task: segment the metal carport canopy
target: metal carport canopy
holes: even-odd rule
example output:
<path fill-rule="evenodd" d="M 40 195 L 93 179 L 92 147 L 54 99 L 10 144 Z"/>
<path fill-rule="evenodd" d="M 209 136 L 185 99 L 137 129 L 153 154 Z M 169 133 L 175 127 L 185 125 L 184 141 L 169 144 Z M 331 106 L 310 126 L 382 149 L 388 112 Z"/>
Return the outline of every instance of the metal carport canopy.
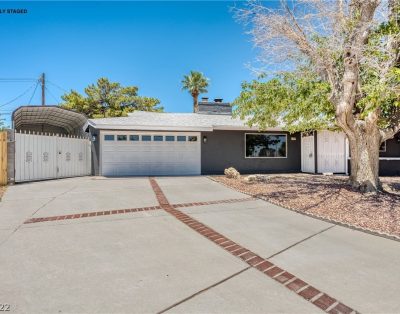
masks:
<path fill-rule="evenodd" d="M 87 122 L 87 118 L 83 114 L 55 106 L 22 106 L 13 111 L 12 118 L 13 128 L 17 130 L 21 128 L 25 125 L 39 125 L 44 124 L 63 128 L 68 132 L 72 132 L 78 129 L 83 129 L 83 128 Z"/>

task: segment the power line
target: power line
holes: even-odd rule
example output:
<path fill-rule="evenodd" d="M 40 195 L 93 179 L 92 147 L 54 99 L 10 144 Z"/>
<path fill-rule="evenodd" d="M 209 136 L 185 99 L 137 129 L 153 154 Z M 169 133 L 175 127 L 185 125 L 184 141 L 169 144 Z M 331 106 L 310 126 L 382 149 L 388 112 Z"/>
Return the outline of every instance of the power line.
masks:
<path fill-rule="evenodd" d="M 3 107 L 8 105 L 12 103 L 22 97 L 30 91 L 35 85 L 34 83 L 32 86 L 31 86 L 21 94 L 16 97 L 13 99 L 4 104 L 0 105 L 0 107 Z"/>
<path fill-rule="evenodd" d="M 65 92 L 69 92 L 68 91 L 56 84 L 51 81 L 47 80 L 47 82 L 51 84 L 61 90 Z"/>
<path fill-rule="evenodd" d="M 0 105 L 0 108 L 11 104 L 25 95 L 34 87 L 33 93 L 32 94 L 29 100 L 28 105 L 30 105 L 35 95 L 38 85 L 41 84 L 42 86 L 42 104 L 43 106 L 44 92 L 45 90 L 49 93 L 56 102 L 56 103 L 60 103 L 59 102 L 52 92 L 51 92 L 47 86 L 45 86 L 45 82 L 49 83 L 62 91 L 67 93 L 67 90 L 66 90 L 55 83 L 48 80 L 44 81 L 44 74 L 42 74 L 42 75 L 39 79 L 29 78 L 0 78 L 0 83 L 7 83 L 30 82 L 35 82 L 35 83 L 18 96 L 5 103 Z"/>
<path fill-rule="evenodd" d="M 30 78 L 0 78 L 0 83 L 7 82 L 24 82 L 35 81 L 38 79 Z"/>
<path fill-rule="evenodd" d="M 36 84 L 35 88 L 31 97 L 28 103 L 28 105 L 30 105 L 32 100 L 34 96 L 36 91 L 39 84 L 39 79 Z"/>
<path fill-rule="evenodd" d="M 46 87 L 45 86 L 45 90 L 52 96 L 56 103 L 60 103 L 59 102 L 52 92 Z"/>

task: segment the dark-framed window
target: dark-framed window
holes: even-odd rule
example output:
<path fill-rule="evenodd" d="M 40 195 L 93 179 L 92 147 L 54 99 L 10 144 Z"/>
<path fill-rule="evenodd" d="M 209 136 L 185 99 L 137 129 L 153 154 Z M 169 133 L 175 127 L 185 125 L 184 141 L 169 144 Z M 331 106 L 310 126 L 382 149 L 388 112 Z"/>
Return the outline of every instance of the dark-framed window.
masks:
<path fill-rule="evenodd" d="M 186 140 L 186 136 L 177 136 L 177 141 L 180 142 L 185 142 Z"/>
<path fill-rule="evenodd" d="M 167 136 L 169 135 L 165 136 L 165 141 L 175 141 L 175 136 Z"/>
<path fill-rule="evenodd" d="M 156 141 L 163 141 L 163 136 L 159 135 L 155 135 L 154 137 L 153 135 L 153 140 Z"/>
<path fill-rule="evenodd" d="M 287 158 L 287 134 L 258 133 L 249 133 L 245 135 L 245 158 Z"/>
<path fill-rule="evenodd" d="M 129 138 L 130 141 L 139 141 L 139 135 L 130 135 Z"/>
<path fill-rule="evenodd" d="M 113 135 L 104 135 L 104 140 L 107 141 L 114 141 L 115 140 L 115 136 Z"/>
<path fill-rule="evenodd" d="M 151 141 L 151 136 L 149 135 L 142 135 L 142 141 Z"/>
<path fill-rule="evenodd" d="M 197 140 L 197 136 L 188 136 L 188 141 L 191 142 L 196 142 Z"/>
<path fill-rule="evenodd" d="M 127 135 L 117 135 L 117 141 L 127 141 Z"/>

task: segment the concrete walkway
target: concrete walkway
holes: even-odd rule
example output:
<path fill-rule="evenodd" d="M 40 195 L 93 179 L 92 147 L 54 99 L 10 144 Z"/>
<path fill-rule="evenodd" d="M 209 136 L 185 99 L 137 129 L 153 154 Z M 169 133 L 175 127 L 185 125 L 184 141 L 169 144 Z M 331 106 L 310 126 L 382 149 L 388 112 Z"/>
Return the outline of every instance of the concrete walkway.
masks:
<path fill-rule="evenodd" d="M 11 186 L 0 203 L 0 274 L 2 281 L 0 288 L 0 299 L 3 304 L 9 304 L 13 313 L 153 313 L 162 312 L 201 313 L 321 313 L 323 309 L 315 305 L 323 292 L 360 313 L 400 313 L 400 243 L 330 224 L 294 213 L 263 201 L 251 199 L 204 177 L 155 178 L 169 205 L 264 259 L 268 260 L 307 283 L 303 291 L 315 286 L 321 293 L 308 299 L 288 289 L 285 285 L 266 275 L 201 234 L 166 211 L 159 197 L 155 194 L 148 178 L 109 178 L 84 177 Z M 336 300 L 327 310 L 340 309 Z"/>

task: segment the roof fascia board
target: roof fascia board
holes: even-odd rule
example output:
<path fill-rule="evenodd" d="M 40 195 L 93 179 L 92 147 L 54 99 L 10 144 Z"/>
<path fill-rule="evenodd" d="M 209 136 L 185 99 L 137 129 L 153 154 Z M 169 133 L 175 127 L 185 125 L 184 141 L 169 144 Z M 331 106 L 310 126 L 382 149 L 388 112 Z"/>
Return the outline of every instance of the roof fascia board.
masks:
<path fill-rule="evenodd" d="M 100 124 L 96 125 L 97 124 L 90 123 L 90 124 L 93 128 L 105 130 L 130 130 L 139 131 L 143 130 L 143 131 L 147 130 L 152 131 L 191 131 L 204 132 L 211 131 L 214 129 L 210 127 L 184 127 L 186 126 L 179 127 L 167 126 L 163 127 L 157 126 L 142 126 L 120 125 L 102 125 Z"/>
<path fill-rule="evenodd" d="M 255 131 L 283 131 L 283 128 L 279 127 L 268 128 L 263 130 L 261 130 L 257 127 L 236 126 L 235 126 L 214 126 L 213 129 L 216 130 L 236 130 Z"/>
<path fill-rule="evenodd" d="M 238 126 L 227 126 L 219 125 L 211 127 L 191 127 L 183 126 L 179 127 L 169 126 L 149 126 L 127 125 L 113 125 L 97 124 L 90 120 L 88 120 L 88 125 L 96 129 L 113 130 L 133 130 L 138 131 L 142 130 L 157 131 L 192 131 L 209 132 L 215 130 L 230 130 L 234 131 L 236 130 L 241 131 L 239 130 L 250 131 L 261 131 L 258 127 Z M 283 128 L 279 127 L 272 128 L 268 128 L 263 131 L 283 131 Z"/>

